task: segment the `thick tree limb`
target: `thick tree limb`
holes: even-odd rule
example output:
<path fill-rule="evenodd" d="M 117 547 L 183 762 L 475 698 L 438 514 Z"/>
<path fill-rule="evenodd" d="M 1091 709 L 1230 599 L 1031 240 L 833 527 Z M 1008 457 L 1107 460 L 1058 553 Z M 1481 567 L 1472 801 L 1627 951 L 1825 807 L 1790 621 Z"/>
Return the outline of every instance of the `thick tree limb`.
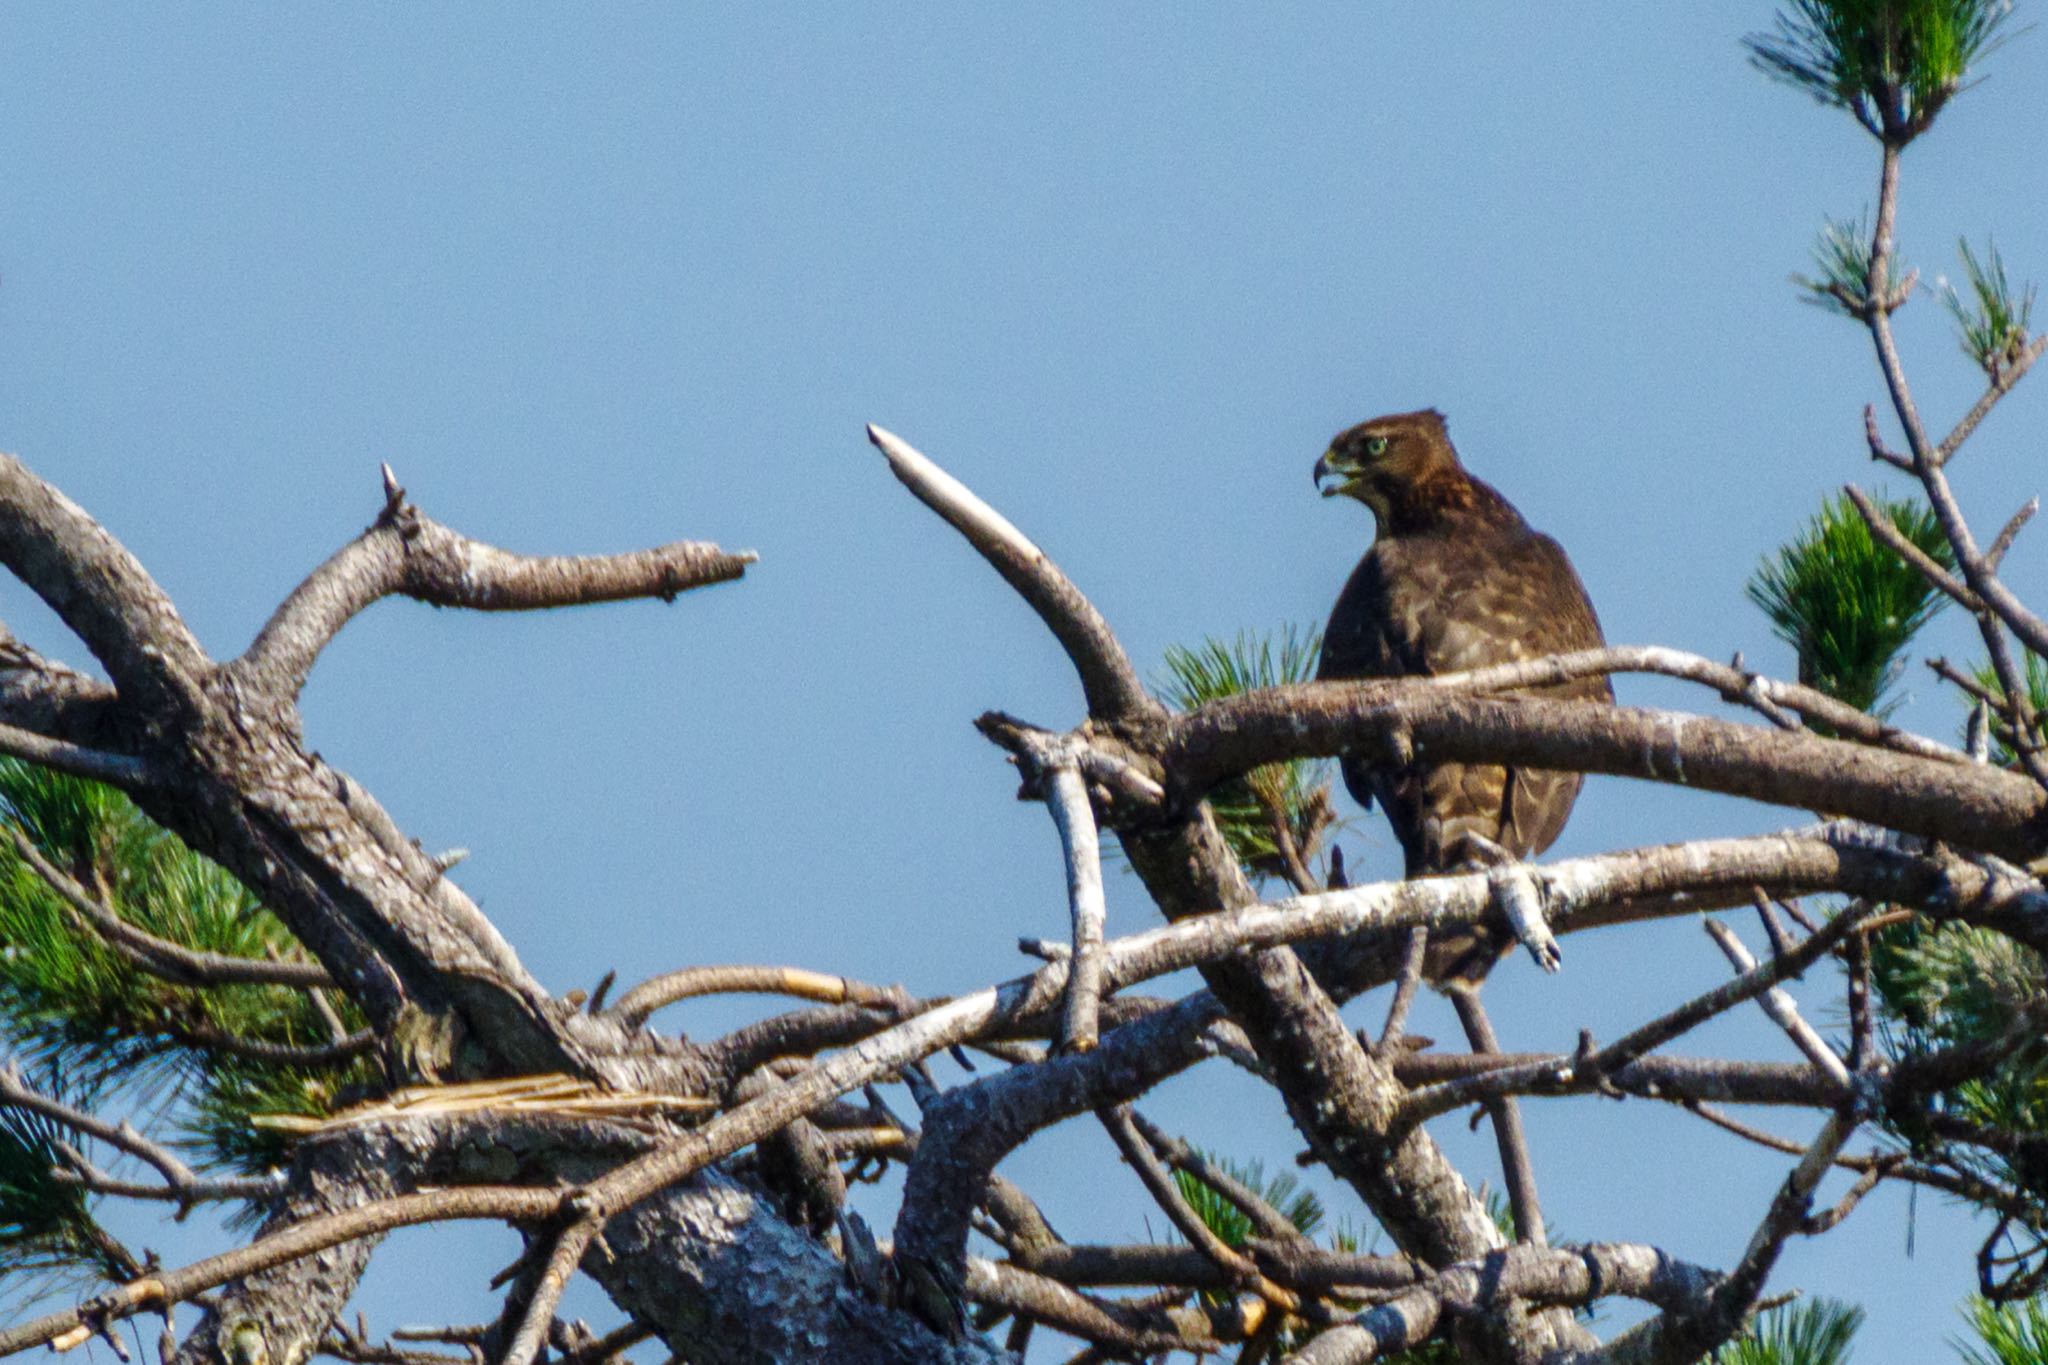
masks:
<path fill-rule="evenodd" d="M 0 454 L 0 561 L 37 594 L 84 643 L 103 666 L 123 700 L 147 712 L 190 722 L 199 718 L 199 691 L 212 665 L 166 595 L 128 551 L 74 503 L 10 455 Z"/>
<path fill-rule="evenodd" d="M 1424 684 L 1402 683 L 1322 683 L 1257 690 L 1210 703 L 1172 721 L 1161 757 L 1176 786 L 1190 799 L 1261 763 L 1377 750 L 1397 730 L 1436 761 L 1514 763 L 1642 778 L 1753 798 L 1790 807 L 1833 811 L 1875 824 L 2024 860 L 2048 847 L 2048 795 L 2024 777 L 1975 765 L 1931 759 L 1803 734 L 1765 731 L 1699 716 L 1538 697 L 1446 698 Z"/>

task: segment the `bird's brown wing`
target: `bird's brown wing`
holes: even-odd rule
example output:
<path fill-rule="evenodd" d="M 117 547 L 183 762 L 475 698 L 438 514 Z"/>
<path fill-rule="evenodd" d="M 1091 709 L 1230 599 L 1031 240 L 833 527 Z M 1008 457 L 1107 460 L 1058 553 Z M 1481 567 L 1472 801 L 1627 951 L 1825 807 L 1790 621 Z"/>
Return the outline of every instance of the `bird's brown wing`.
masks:
<path fill-rule="evenodd" d="M 1457 533 L 1381 539 L 1355 570 L 1330 617 L 1319 677 L 1378 677 L 1450 673 L 1602 644 L 1598 622 L 1576 574 L 1557 543 L 1522 526 L 1464 528 Z M 1342 766 L 1347 787 L 1362 804 L 1381 803 L 1402 845 L 1410 875 L 1447 870 L 1470 854 L 1468 835 L 1478 835 L 1519 856 L 1544 850 L 1560 833 L 1581 784 L 1577 773 L 1480 765 L 1418 763 L 1395 768 L 1348 756 Z M 1613 699 L 1604 676 L 1541 690 L 1544 695 Z"/>

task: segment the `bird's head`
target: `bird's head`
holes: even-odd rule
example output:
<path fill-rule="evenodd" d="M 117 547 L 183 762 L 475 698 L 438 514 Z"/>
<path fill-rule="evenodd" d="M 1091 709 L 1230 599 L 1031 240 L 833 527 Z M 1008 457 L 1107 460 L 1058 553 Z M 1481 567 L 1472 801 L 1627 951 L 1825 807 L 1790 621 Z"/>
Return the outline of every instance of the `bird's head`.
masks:
<path fill-rule="evenodd" d="M 1346 495 L 1368 505 L 1383 524 L 1388 521 L 1391 509 L 1411 491 L 1461 473 L 1457 456 L 1449 440 L 1444 417 L 1433 409 L 1374 418 L 1340 433 L 1314 465 L 1314 481 L 1324 497 Z"/>

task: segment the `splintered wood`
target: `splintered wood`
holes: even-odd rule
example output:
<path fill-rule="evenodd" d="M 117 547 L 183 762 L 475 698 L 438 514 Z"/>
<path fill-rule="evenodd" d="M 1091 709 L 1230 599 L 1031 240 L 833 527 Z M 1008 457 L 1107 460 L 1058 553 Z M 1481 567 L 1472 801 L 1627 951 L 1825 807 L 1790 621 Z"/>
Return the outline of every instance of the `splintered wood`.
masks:
<path fill-rule="evenodd" d="M 365 1123 L 416 1116 L 488 1112 L 541 1113 L 591 1117 L 641 1117 L 663 1113 L 699 1113 L 716 1107 L 711 1099 L 654 1094 L 619 1094 L 561 1073 L 439 1086 L 408 1087 L 379 1100 L 324 1117 L 286 1114 L 252 1114 L 250 1122 L 256 1128 L 305 1135 Z"/>

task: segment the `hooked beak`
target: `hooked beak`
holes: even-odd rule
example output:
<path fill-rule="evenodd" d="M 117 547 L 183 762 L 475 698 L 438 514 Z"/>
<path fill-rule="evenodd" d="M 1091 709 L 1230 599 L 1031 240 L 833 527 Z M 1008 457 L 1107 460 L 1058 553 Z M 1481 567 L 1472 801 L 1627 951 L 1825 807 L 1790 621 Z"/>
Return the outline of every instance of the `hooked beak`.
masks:
<path fill-rule="evenodd" d="M 1332 452 L 1326 450 L 1315 462 L 1312 473 L 1313 480 L 1321 495 L 1326 498 L 1343 492 L 1356 472 L 1332 461 Z M 1324 483 L 1325 478 L 1336 479 L 1334 483 L 1325 488 Z"/>

